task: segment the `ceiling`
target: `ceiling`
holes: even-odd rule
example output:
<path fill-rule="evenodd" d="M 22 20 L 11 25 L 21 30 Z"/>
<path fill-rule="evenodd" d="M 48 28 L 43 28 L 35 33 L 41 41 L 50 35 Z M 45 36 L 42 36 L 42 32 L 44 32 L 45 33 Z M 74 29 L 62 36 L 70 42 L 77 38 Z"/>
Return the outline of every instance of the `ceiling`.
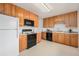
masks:
<path fill-rule="evenodd" d="M 79 10 L 79 3 L 45 3 L 48 4 L 51 6 L 51 9 L 52 7 L 51 11 L 47 12 L 43 12 L 38 8 L 41 6 L 35 6 L 35 4 L 40 4 L 38 3 L 16 3 L 14 4 L 23 8 L 31 11 L 35 13 L 41 17 L 42 18 L 53 16 L 66 13 L 69 12 L 70 12 L 74 11 Z"/>

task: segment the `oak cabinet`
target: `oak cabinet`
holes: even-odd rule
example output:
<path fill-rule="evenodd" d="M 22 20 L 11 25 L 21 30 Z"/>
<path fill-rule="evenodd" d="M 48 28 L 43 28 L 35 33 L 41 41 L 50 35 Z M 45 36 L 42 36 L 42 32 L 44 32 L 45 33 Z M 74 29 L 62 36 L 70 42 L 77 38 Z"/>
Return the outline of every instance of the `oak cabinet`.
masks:
<path fill-rule="evenodd" d="M 65 14 L 65 21 L 64 19 L 66 27 L 70 28 L 68 27 L 74 28 L 72 27 L 77 28 L 77 12 L 76 11 L 74 12 L 70 12 L 72 13 Z"/>
<path fill-rule="evenodd" d="M 34 20 L 34 14 L 31 12 L 29 12 L 30 17 L 29 15 L 30 20 Z"/>
<path fill-rule="evenodd" d="M 43 26 L 44 28 L 48 28 L 48 20 L 49 22 L 48 18 L 46 19 L 44 19 L 43 22 Z"/>
<path fill-rule="evenodd" d="M 27 48 L 27 36 L 25 35 L 20 35 L 19 38 L 20 36 L 19 41 L 19 50 L 20 52 Z"/>
<path fill-rule="evenodd" d="M 5 3 L 4 6 L 4 14 L 11 16 L 12 15 L 12 11 L 11 6 L 12 8 L 11 4 Z"/>
<path fill-rule="evenodd" d="M 65 14 L 64 17 L 65 17 L 64 22 L 66 27 L 69 28 L 70 26 L 70 20 L 69 22 L 70 18 L 69 20 L 69 14 Z"/>
<path fill-rule="evenodd" d="M 74 28 L 72 27 L 77 28 L 77 11 L 73 11 L 75 12 L 72 12 L 64 14 L 51 17 L 45 18 L 44 19 L 43 24 L 44 22 L 43 27 L 47 28 L 48 27 L 52 27 L 53 24 L 55 25 L 56 24 L 60 23 L 64 23 L 67 28 L 71 28 L 69 27 Z M 54 19 L 54 23 L 51 23 L 53 21 Z M 50 20 L 53 19 L 52 21 Z"/>
<path fill-rule="evenodd" d="M 53 39 L 53 42 L 61 43 L 69 46 L 78 47 L 78 34 L 76 33 L 55 33 L 57 32 L 53 33 L 53 34 L 52 37 L 53 35 L 52 41 Z"/>
<path fill-rule="evenodd" d="M 73 12 L 69 14 L 70 16 L 70 22 L 69 20 L 70 24 L 70 27 L 74 27 L 77 28 L 77 12 Z"/>
<path fill-rule="evenodd" d="M 53 39 L 51 39 L 55 42 L 62 43 L 64 43 L 64 33 L 53 33 Z"/>
<path fill-rule="evenodd" d="M 2 3 L 0 3 L 0 13 L 3 14 L 4 12 L 4 4 Z"/>
<path fill-rule="evenodd" d="M 38 16 L 36 15 L 34 15 L 34 27 L 38 27 L 39 25 Z"/>
<path fill-rule="evenodd" d="M 30 19 L 30 12 L 27 10 L 22 11 L 24 12 L 24 19 Z"/>
<path fill-rule="evenodd" d="M 58 42 L 63 44 L 64 42 L 64 33 L 58 33 Z"/>
<path fill-rule="evenodd" d="M 70 45 L 74 47 L 78 47 L 78 34 L 71 34 L 70 37 Z"/>
<path fill-rule="evenodd" d="M 45 39 L 46 41 L 46 32 L 42 32 L 42 39 Z"/>
<path fill-rule="evenodd" d="M 41 40 L 41 32 L 37 33 L 37 42 L 38 44 Z"/>
<path fill-rule="evenodd" d="M 22 27 L 24 26 L 24 21 L 23 10 L 19 7 L 17 7 L 16 10 L 16 17 L 20 18 L 19 19 L 19 26 Z"/>
<path fill-rule="evenodd" d="M 24 26 L 24 19 L 29 19 L 34 21 L 35 27 L 38 27 L 39 23 L 38 25 L 38 16 L 35 14 L 29 11 L 17 6 L 13 4 L 7 3 L 0 3 L 0 13 L 3 14 L 15 17 L 18 17 L 19 19 L 19 26 L 22 27 Z"/>
<path fill-rule="evenodd" d="M 64 34 L 64 44 L 66 45 L 70 45 L 70 34 Z"/>
<path fill-rule="evenodd" d="M 54 42 L 58 42 L 58 33 L 53 33 L 52 37 L 53 35 L 52 39 Z"/>
<path fill-rule="evenodd" d="M 50 17 L 51 18 L 45 18 L 43 21 L 43 27 L 45 28 L 49 28 L 54 27 L 54 18 Z"/>
<path fill-rule="evenodd" d="M 57 15 L 59 16 L 55 16 L 55 24 L 62 23 L 64 23 L 64 16 L 62 15 Z"/>
<path fill-rule="evenodd" d="M 12 4 L 11 5 L 11 16 L 17 17 L 16 16 L 16 6 Z"/>

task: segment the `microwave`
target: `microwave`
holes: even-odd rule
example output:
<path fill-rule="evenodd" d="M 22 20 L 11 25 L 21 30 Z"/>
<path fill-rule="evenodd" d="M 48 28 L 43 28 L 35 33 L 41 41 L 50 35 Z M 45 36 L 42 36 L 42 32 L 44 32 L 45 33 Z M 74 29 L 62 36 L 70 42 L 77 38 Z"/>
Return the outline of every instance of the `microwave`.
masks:
<path fill-rule="evenodd" d="M 34 21 L 26 19 L 24 19 L 24 26 L 33 26 L 34 28 Z"/>

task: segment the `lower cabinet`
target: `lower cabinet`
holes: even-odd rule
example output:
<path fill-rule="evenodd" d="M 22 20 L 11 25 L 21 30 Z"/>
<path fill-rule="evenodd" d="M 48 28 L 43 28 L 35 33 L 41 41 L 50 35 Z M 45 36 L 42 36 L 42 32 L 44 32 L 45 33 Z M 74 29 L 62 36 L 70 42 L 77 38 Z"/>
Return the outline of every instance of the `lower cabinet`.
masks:
<path fill-rule="evenodd" d="M 64 42 L 64 33 L 58 33 L 58 42 L 63 44 Z"/>
<path fill-rule="evenodd" d="M 52 37 L 53 35 L 52 41 L 53 39 L 53 42 L 61 43 L 69 46 L 78 47 L 78 34 L 76 33 L 53 33 Z"/>
<path fill-rule="evenodd" d="M 46 39 L 46 32 L 42 32 L 42 39 Z"/>
<path fill-rule="evenodd" d="M 64 44 L 66 45 L 70 45 L 70 34 L 64 34 Z"/>
<path fill-rule="evenodd" d="M 53 36 L 52 38 L 53 42 L 58 42 L 58 33 L 53 33 L 52 37 Z"/>
<path fill-rule="evenodd" d="M 41 40 L 41 32 L 37 33 L 37 42 L 38 44 Z"/>
<path fill-rule="evenodd" d="M 20 52 L 27 48 L 27 43 L 26 45 L 27 41 L 27 36 L 25 35 L 20 35 L 19 38 L 20 36 L 19 41 L 19 52 Z"/>
<path fill-rule="evenodd" d="M 78 34 L 71 34 L 70 37 L 71 38 L 70 41 L 70 45 L 74 47 L 78 47 Z"/>

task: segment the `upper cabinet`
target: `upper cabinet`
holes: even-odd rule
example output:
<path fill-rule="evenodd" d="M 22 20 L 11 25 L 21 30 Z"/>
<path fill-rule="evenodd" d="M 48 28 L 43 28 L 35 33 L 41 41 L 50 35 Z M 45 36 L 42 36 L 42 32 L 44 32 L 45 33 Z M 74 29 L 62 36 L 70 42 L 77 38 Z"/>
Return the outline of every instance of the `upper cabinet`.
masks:
<path fill-rule="evenodd" d="M 24 26 L 24 19 L 33 20 L 34 22 L 35 27 L 38 27 L 38 16 L 35 14 L 29 11 L 17 6 L 13 4 L 7 3 L 0 3 L 0 13 L 3 14 L 15 17 L 18 17 L 19 19 L 19 26 L 22 27 Z"/>
<path fill-rule="evenodd" d="M 54 27 L 55 24 L 59 23 L 63 23 L 67 26 L 65 27 L 71 28 L 69 27 L 74 28 L 72 27 L 77 28 L 77 12 L 75 11 L 73 12 L 72 12 L 60 15 L 47 18 L 44 18 L 43 25 L 43 27 L 47 28 L 45 27 L 51 28 L 49 27 Z"/>
<path fill-rule="evenodd" d="M 11 5 L 11 16 L 17 17 L 16 16 L 16 6 L 12 4 Z"/>
<path fill-rule="evenodd" d="M 22 11 L 25 13 L 23 13 L 24 15 L 24 19 L 30 19 L 30 12 L 27 10 Z"/>
<path fill-rule="evenodd" d="M 4 14 L 11 16 L 12 12 L 11 6 L 12 8 L 11 4 L 5 3 L 4 6 Z"/>
<path fill-rule="evenodd" d="M 73 12 L 63 15 L 65 16 L 65 21 L 64 19 L 66 27 L 77 28 L 77 12 L 75 12 L 77 11 Z"/>
<path fill-rule="evenodd" d="M 16 10 L 16 17 L 20 18 L 19 19 L 19 26 L 22 27 L 24 26 L 24 21 L 22 20 L 24 20 L 23 16 L 24 18 L 23 14 L 23 10 L 19 7 L 17 7 Z"/>
<path fill-rule="evenodd" d="M 0 13 L 2 13 L 3 15 L 4 11 L 4 4 L 2 3 L 0 3 Z"/>
<path fill-rule="evenodd" d="M 58 15 L 60 16 L 55 16 L 55 21 L 56 25 L 58 23 L 64 23 L 64 16 L 62 15 Z"/>
<path fill-rule="evenodd" d="M 71 13 L 70 14 L 70 27 L 77 27 L 77 12 L 73 12 Z"/>

